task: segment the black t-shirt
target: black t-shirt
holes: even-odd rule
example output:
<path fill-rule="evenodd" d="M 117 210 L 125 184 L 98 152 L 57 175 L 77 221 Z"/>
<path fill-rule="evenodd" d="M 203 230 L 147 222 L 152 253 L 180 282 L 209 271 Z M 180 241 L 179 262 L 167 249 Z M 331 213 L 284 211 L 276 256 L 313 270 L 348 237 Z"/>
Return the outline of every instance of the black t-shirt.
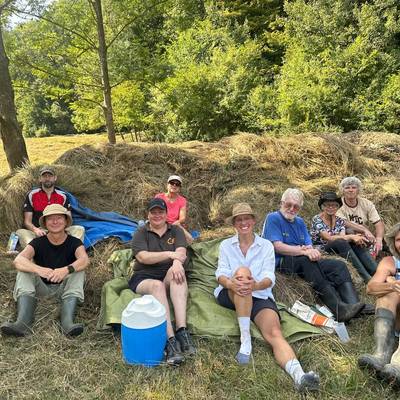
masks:
<path fill-rule="evenodd" d="M 139 228 L 134 234 L 132 242 L 133 255 L 135 256 L 140 251 L 158 252 L 167 251 L 174 251 L 178 248 L 181 247 L 187 248 L 187 244 L 183 230 L 179 227 L 174 225 L 167 225 L 167 230 L 161 237 L 156 233 L 148 229 L 150 228 L 148 222 L 146 225 Z M 144 272 L 154 274 L 155 277 L 164 275 L 172 265 L 173 261 L 172 259 L 168 259 L 168 260 L 158 263 L 150 265 L 141 263 L 137 260 L 135 260 L 134 268 L 135 274 L 138 272 Z"/>
<path fill-rule="evenodd" d="M 55 269 L 64 267 L 76 261 L 75 251 L 79 247 L 83 245 L 81 240 L 69 235 L 64 242 L 58 245 L 52 244 L 48 239 L 47 235 L 33 239 L 29 244 L 33 247 L 35 254 L 33 258 L 35 264 L 40 266 Z M 41 279 L 46 283 L 52 283 L 44 278 Z"/>

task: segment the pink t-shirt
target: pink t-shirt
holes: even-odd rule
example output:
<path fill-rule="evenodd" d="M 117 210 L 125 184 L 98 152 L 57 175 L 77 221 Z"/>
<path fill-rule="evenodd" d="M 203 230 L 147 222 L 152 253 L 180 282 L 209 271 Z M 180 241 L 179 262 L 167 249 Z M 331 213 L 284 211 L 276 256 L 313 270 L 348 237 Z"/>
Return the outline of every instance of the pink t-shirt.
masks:
<path fill-rule="evenodd" d="M 179 214 L 181 209 L 186 207 L 187 203 L 186 198 L 180 195 L 172 202 L 171 202 L 166 193 L 159 193 L 154 197 L 163 199 L 166 203 L 167 207 L 167 221 L 168 223 L 172 223 L 179 220 Z"/>

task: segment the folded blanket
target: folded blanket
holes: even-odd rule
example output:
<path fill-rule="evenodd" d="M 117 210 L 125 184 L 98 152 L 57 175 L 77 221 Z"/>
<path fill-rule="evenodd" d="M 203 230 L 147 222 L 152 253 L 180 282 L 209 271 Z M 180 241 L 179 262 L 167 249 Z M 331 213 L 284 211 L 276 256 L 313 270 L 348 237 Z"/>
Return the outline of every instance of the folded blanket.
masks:
<path fill-rule="evenodd" d="M 240 335 L 235 312 L 218 305 L 213 294 L 213 290 L 217 285 L 215 274 L 220 242 L 224 239 L 217 239 L 211 241 L 196 243 L 189 247 L 190 260 L 188 272 L 189 293 L 187 315 L 188 325 L 191 331 L 197 335 L 216 337 L 235 336 Z M 131 250 L 121 250 L 113 253 L 108 262 L 112 264 L 115 278 L 104 284 L 102 292 L 101 310 L 97 328 L 104 329 L 109 324 L 119 324 L 121 320 L 121 314 L 126 305 L 136 296 L 128 287 L 128 280 L 131 275 L 130 261 L 132 254 Z M 290 343 L 313 335 L 323 333 L 320 329 L 301 321 L 287 312 L 283 304 L 278 303 L 281 315 L 282 330 L 285 337 Z M 251 330 L 253 337 L 261 339 L 261 335 L 256 326 L 252 323 Z"/>

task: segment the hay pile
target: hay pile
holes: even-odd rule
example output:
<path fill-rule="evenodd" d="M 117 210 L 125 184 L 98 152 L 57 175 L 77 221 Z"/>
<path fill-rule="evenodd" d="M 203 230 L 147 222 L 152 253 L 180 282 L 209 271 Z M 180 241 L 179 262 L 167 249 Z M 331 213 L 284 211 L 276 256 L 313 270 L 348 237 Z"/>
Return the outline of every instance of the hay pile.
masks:
<path fill-rule="evenodd" d="M 399 204 L 397 199 L 400 194 L 399 179 L 400 137 L 392 134 L 354 132 L 349 134 L 305 134 L 290 136 L 263 136 L 241 133 L 214 143 L 189 142 L 181 144 L 153 144 L 85 145 L 66 152 L 55 163 L 58 176 L 58 184 L 74 194 L 82 204 L 98 211 L 117 211 L 136 219 L 143 219 L 146 202 L 156 193 L 165 189 L 168 174 L 179 174 L 184 178 L 183 193 L 189 200 L 189 224 L 191 228 L 201 230 L 203 239 L 231 234 L 232 229 L 224 226 L 223 222 L 235 202 L 244 201 L 251 203 L 258 217 L 260 229 L 266 213 L 277 209 L 281 194 L 287 187 L 299 187 L 305 193 L 305 204 L 302 214 L 307 223 L 318 212 L 317 199 L 320 191 L 335 190 L 343 176 L 356 175 L 364 181 L 366 197 L 374 202 L 388 225 L 398 221 Z M 22 225 L 22 205 L 26 192 L 36 183 L 39 166 L 23 169 L 12 176 L 0 178 L 0 232 L 5 236 Z"/>
<path fill-rule="evenodd" d="M 398 209 L 397 198 L 400 193 L 398 182 L 398 164 L 400 156 L 400 136 L 381 133 L 355 133 L 345 134 L 307 134 L 279 137 L 239 134 L 214 143 L 189 142 L 178 145 L 159 144 L 86 145 L 68 151 L 56 161 L 55 165 L 58 175 L 58 184 L 75 194 L 83 205 L 99 210 L 110 210 L 117 211 L 138 219 L 144 216 L 145 205 L 150 197 L 164 189 L 167 176 L 175 172 L 184 178 L 183 193 L 189 200 L 190 225 L 203 231 L 223 227 L 223 220 L 230 213 L 232 204 L 238 201 L 248 201 L 253 205 L 261 223 L 266 213 L 277 209 L 282 191 L 288 187 L 298 187 L 304 191 L 306 199 L 302 214 L 307 222 L 317 211 L 317 196 L 323 190 L 336 190 L 339 182 L 344 176 L 356 175 L 364 181 L 365 195 L 375 203 L 388 224 L 397 221 Z M 0 232 L 7 233 L 19 227 L 23 220 L 21 207 L 25 194 L 36 182 L 39 167 L 23 169 L 13 176 L 3 177 L 0 181 Z"/>

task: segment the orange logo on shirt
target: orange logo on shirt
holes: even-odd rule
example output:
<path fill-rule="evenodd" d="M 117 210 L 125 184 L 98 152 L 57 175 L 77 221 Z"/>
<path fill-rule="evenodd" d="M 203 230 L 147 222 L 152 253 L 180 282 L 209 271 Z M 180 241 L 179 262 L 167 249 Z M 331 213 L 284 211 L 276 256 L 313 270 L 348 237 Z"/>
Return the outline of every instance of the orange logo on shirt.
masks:
<path fill-rule="evenodd" d="M 169 245 L 173 245 L 175 243 L 175 239 L 171 237 L 169 238 L 168 238 L 167 242 Z"/>

